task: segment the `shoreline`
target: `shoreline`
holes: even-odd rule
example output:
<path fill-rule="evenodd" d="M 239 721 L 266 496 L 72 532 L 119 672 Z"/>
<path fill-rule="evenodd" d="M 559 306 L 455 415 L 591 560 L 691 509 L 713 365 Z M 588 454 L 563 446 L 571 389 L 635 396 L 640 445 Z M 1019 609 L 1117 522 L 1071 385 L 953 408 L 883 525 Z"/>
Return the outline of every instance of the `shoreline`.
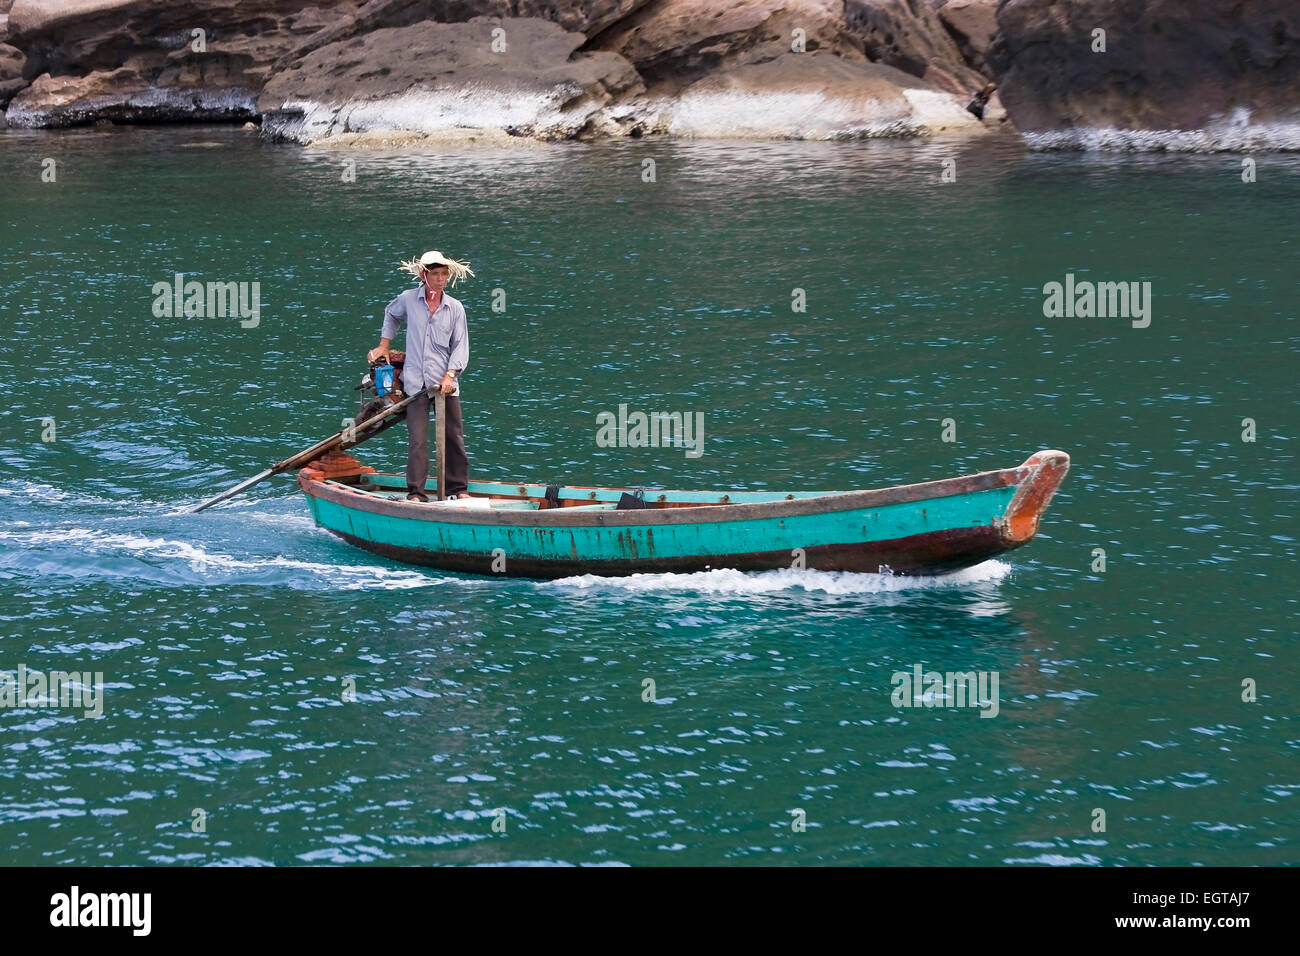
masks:
<path fill-rule="evenodd" d="M 303 139 L 267 134 L 262 126 L 250 120 L 204 118 L 149 122 L 122 122 L 101 119 L 62 126 L 0 126 L 0 136 L 49 135 L 103 131 L 206 129 L 254 133 L 266 145 L 282 145 L 314 150 L 346 152 L 418 151 L 447 146 L 532 149 L 554 145 L 577 144 L 590 145 L 621 142 L 651 144 L 723 143 L 735 144 L 824 143 L 895 143 L 920 147 L 1013 139 L 1030 153 L 1083 153 L 1096 155 L 1161 154 L 1199 155 L 1276 153 L 1285 154 L 1300 152 L 1300 123 L 1193 130 L 1133 130 L 1078 128 L 1047 133 L 1023 134 L 1008 123 L 979 123 L 967 128 L 923 131 L 901 127 L 851 131 L 823 136 L 690 133 L 656 130 L 638 136 L 546 137 L 513 132 L 499 127 L 451 127 L 422 131 L 380 128 Z"/>

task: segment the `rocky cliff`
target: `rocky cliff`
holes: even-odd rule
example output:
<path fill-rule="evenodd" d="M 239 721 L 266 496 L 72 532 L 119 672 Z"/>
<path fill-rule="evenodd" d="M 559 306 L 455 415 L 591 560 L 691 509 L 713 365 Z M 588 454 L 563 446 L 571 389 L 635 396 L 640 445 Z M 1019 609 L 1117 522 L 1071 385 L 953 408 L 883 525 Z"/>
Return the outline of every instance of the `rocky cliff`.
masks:
<path fill-rule="evenodd" d="M 188 0 L 0 0 L 0 104 L 11 126 L 53 127 L 87 122 L 261 121 L 265 135 L 301 141 L 355 142 L 391 135 L 440 136 L 473 129 L 545 139 L 656 135 L 731 137 L 846 138 L 978 133 L 1009 116 L 1031 144 L 1039 147 L 1230 148 L 1293 146 L 1300 10 L 1292 0 L 723 0 Z"/>
<path fill-rule="evenodd" d="M 0 47 L 0 102 L 11 126 L 55 127 L 107 120 L 120 123 L 261 119 L 265 134 L 307 142 L 397 132 L 431 135 L 466 129 L 497 130 L 544 139 L 628 135 L 848 138 L 979 131 L 988 78 L 972 65 L 929 0 L 459 0 L 18 0 L 8 12 L 8 46 Z"/>
<path fill-rule="evenodd" d="M 1031 145 L 1041 147 L 1147 149 L 1300 149 L 1300 4 L 1290 0 L 1007 0 L 997 9 L 997 32 L 988 54 L 1004 104 Z"/>

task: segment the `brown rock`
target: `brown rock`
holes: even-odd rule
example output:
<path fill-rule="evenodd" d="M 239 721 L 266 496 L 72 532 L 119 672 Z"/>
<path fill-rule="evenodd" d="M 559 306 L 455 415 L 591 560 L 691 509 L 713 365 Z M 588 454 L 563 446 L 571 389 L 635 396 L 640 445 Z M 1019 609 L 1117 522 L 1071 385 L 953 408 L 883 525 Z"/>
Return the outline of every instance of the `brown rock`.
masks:
<path fill-rule="evenodd" d="M 446 23 L 467 21 L 478 16 L 505 18 L 538 18 L 557 23 L 566 30 L 591 36 L 652 0 L 369 0 L 359 10 L 327 26 L 288 52 L 277 66 L 283 66 L 288 60 L 300 58 L 321 47 L 379 29 L 409 26 L 427 20 Z"/>
<path fill-rule="evenodd" d="M 1008 119 L 1008 115 L 997 92 L 993 92 L 986 104 L 983 111 L 983 119 L 986 123 L 997 124 L 1005 123 Z"/>
<path fill-rule="evenodd" d="M 11 42 L 27 53 L 24 74 L 29 80 L 45 76 L 17 98 L 9 117 L 11 125 L 60 126 L 93 121 L 100 114 L 122 122 L 235 119 L 250 117 L 252 100 L 277 57 L 343 13 L 352 13 L 362 0 L 259 0 L 255 4 L 233 0 L 187 0 L 186 4 L 145 0 L 16 0 L 10 13 Z"/>
<path fill-rule="evenodd" d="M 215 122 L 255 117 L 255 94 L 248 89 L 237 87 L 155 87 L 142 81 L 138 72 L 129 66 L 116 71 L 95 73 L 82 77 L 41 75 L 8 103 L 8 123 L 15 127 L 61 127 L 81 125 L 107 120 L 129 123 L 191 120 Z"/>
<path fill-rule="evenodd" d="M 1126 149 L 1201 149 L 1300 148 L 1300 108 L 1295 95 L 1300 86 L 1300 7 L 1291 0 L 1205 0 L 1195 3 L 1170 0 L 1007 0 L 998 10 L 999 32 L 988 53 L 1007 112 L 1033 147 L 1112 147 Z M 1105 52 L 1093 52 L 1093 30 L 1105 30 Z"/>
<path fill-rule="evenodd" d="M 986 53 L 997 31 L 996 13 L 1000 0 L 949 0 L 937 10 L 938 16 L 956 43 L 967 64 L 990 78 L 993 74 L 986 61 Z"/>
<path fill-rule="evenodd" d="M 0 108 L 4 107 L 13 97 L 17 93 L 28 84 L 23 77 L 23 67 L 25 58 L 22 52 L 14 47 L 0 43 Z"/>
<path fill-rule="evenodd" d="M 930 89 L 916 78 L 883 64 L 847 60 L 831 55 L 786 53 L 776 58 L 717 71 L 691 85 L 664 108 L 672 117 L 667 131 L 680 136 L 722 138 L 854 139 L 929 135 L 946 132 L 979 130 L 979 124 L 951 95 Z"/>
<path fill-rule="evenodd" d="M 316 49 L 271 78 L 259 102 L 267 134 L 309 143 L 337 135 L 380 130 L 431 133 L 453 129 L 503 129 L 513 134 L 548 139 L 582 137 L 604 127 L 609 117 L 604 112 L 618 97 L 640 93 L 644 86 L 629 61 L 610 52 L 577 53 L 586 38 L 545 20 L 476 18 L 466 23 L 421 22 L 407 27 L 383 29 Z M 505 40 L 504 52 L 493 51 L 494 41 Z"/>
<path fill-rule="evenodd" d="M 844 19 L 847 30 L 863 42 L 866 54 L 872 61 L 884 63 L 924 80 L 929 85 L 968 99 L 980 91 L 987 83 L 987 79 L 967 65 L 958 47 L 937 15 L 924 0 L 844 0 Z"/>
<path fill-rule="evenodd" d="M 591 48 L 620 52 L 635 65 L 653 91 L 668 94 L 680 90 L 717 69 L 761 62 L 791 53 L 796 28 L 802 30 L 806 53 L 832 52 L 849 60 L 866 61 L 860 42 L 846 34 L 840 0 L 660 0 L 622 20 L 591 41 Z"/>
<path fill-rule="evenodd" d="M 632 61 L 654 91 L 670 92 L 683 88 L 716 70 L 763 62 L 792 51 L 793 30 L 802 30 L 807 53 L 831 53 L 851 62 L 873 61 L 889 65 L 925 81 L 932 88 L 948 91 L 966 102 L 987 83 L 987 79 L 969 67 L 947 29 L 926 0 L 668 0 L 657 0 L 619 21 L 591 40 L 591 47 L 619 52 Z"/>
<path fill-rule="evenodd" d="M 29 73 L 78 74 L 116 68 L 132 56 L 150 52 L 161 58 L 176 52 L 192 51 L 195 29 L 203 30 L 209 55 L 245 55 L 250 72 L 265 71 L 276 56 L 339 17 L 356 10 L 363 0 L 258 0 L 249 3 L 236 0 L 188 0 L 184 3 L 149 0 L 16 0 L 10 15 L 11 42 L 29 55 Z"/>

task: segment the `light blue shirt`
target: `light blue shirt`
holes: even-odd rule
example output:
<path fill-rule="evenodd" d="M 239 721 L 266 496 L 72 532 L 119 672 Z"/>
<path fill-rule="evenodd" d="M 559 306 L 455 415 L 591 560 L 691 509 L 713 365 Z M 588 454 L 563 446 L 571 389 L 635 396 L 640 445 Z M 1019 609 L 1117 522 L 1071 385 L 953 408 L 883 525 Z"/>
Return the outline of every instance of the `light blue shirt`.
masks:
<path fill-rule="evenodd" d="M 398 295 L 385 309 L 381 338 L 392 340 L 402 327 L 406 327 L 405 351 L 406 357 L 402 375 L 404 392 L 409 395 L 439 383 L 449 368 L 457 370 L 457 387 L 453 395 L 460 396 L 459 375 L 468 366 L 469 348 L 466 314 L 461 302 L 444 291 L 438 309 L 431 315 L 425 299 L 425 288 L 422 284 Z"/>

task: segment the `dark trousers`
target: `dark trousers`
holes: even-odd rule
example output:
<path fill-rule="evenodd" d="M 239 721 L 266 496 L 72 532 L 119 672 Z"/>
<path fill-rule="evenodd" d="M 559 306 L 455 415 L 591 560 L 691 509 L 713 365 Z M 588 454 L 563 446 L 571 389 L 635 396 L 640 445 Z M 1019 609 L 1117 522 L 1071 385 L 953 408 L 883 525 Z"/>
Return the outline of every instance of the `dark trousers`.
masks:
<path fill-rule="evenodd" d="M 428 440 L 432 398 L 426 391 L 411 402 L 406 411 L 406 420 L 408 435 L 408 456 L 406 474 L 408 492 L 426 493 L 425 483 L 429 476 L 429 455 Z M 446 435 L 445 490 L 448 496 L 467 492 L 468 464 L 463 435 L 461 402 L 458 397 L 447 395 L 445 401 Z"/>

